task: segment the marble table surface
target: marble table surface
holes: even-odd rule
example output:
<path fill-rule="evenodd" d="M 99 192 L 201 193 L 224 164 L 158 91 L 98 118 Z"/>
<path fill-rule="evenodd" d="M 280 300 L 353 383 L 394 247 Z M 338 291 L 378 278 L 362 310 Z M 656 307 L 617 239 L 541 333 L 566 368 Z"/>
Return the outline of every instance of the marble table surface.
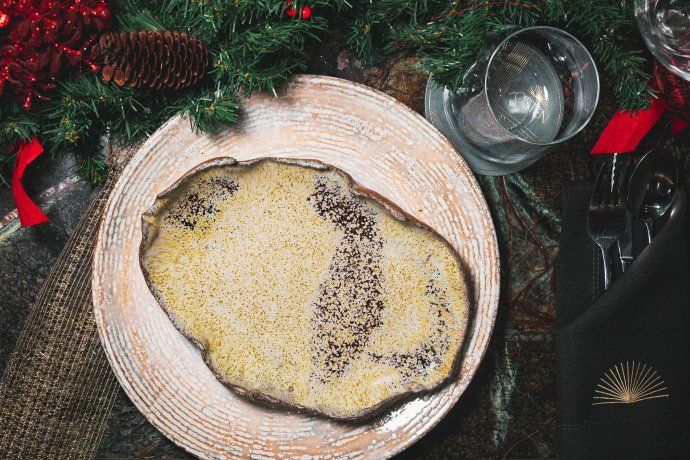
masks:
<path fill-rule="evenodd" d="M 441 423 L 415 445 L 402 454 L 399 458 L 530 458 L 555 456 L 555 359 L 553 332 L 555 314 L 554 275 L 560 229 L 560 194 L 566 181 L 592 179 L 598 159 L 589 156 L 588 152 L 614 109 L 605 83 L 596 116 L 586 130 L 569 142 L 556 148 L 533 166 L 520 173 L 498 178 L 478 177 L 492 212 L 499 239 L 502 269 L 501 303 L 495 331 L 486 357 L 472 383 L 455 407 Z M 53 264 L 96 190 L 78 179 L 73 160 L 68 156 L 50 157 L 46 155 L 31 166 L 24 181 L 28 190 L 50 217 L 50 224 L 22 229 L 12 215 L 13 207 L 9 190 L 0 188 L 0 357 L 0 375 L 4 369 L 32 303 Z M 427 75 L 417 72 L 412 59 L 374 57 L 366 61 L 359 59 L 340 43 L 326 43 L 313 53 L 309 72 L 336 76 L 366 84 L 389 94 L 421 113 Z M 157 431 L 137 410 L 120 389 L 96 457 L 106 459 L 145 458 L 190 458 L 187 454 Z M 685 178 L 688 170 L 690 143 L 687 138 L 671 142 L 670 147 L 681 154 Z"/>

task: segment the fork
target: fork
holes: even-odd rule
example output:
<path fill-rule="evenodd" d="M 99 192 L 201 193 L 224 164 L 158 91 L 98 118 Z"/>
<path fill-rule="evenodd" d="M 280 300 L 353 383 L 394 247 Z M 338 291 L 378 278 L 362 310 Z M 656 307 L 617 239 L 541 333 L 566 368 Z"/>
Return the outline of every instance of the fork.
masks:
<path fill-rule="evenodd" d="M 626 210 L 624 221 L 624 230 L 617 242 L 617 250 L 620 266 L 620 273 L 623 273 L 631 263 L 634 257 L 634 219 L 630 212 Z M 624 194 L 623 199 L 627 203 L 627 198 L 630 178 L 633 167 L 631 155 L 613 154 L 613 159 L 612 164 L 614 169 L 620 169 L 620 173 L 618 177 L 617 185 L 619 193 Z"/>
<path fill-rule="evenodd" d="M 619 185 L 620 168 L 614 168 L 604 163 L 599 171 L 591 197 L 587 222 L 589 236 L 601 249 L 604 271 L 604 291 L 609 287 L 612 275 L 610 252 L 612 247 L 622 235 L 624 230 L 624 219 L 626 211 L 625 204 L 626 195 Z"/>

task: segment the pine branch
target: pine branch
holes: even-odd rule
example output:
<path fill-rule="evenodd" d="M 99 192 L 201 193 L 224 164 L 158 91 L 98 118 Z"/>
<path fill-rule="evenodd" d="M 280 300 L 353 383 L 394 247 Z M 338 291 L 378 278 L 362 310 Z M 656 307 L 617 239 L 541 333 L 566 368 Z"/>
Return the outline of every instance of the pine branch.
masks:
<path fill-rule="evenodd" d="M 437 82 L 454 90 L 458 89 L 467 70 L 483 52 L 487 44 L 487 38 L 493 33 L 511 25 L 527 26 L 536 25 L 549 25 L 566 28 L 590 47 L 601 71 L 605 72 L 614 83 L 614 95 L 621 108 L 634 110 L 646 107 L 654 91 L 648 87 L 649 74 L 646 69 L 649 61 L 636 28 L 632 2 L 628 0 L 568 0 L 475 0 L 446 2 L 402 0 L 383 0 L 375 2 L 352 22 L 348 42 L 359 54 L 368 54 L 378 43 L 386 52 L 421 56 L 419 67 L 432 74 Z"/>
<path fill-rule="evenodd" d="M 627 109 L 646 107 L 653 92 L 648 86 L 650 61 L 637 32 L 631 0 L 366 0 L 295 0 L 289 3 L 278 0 L 114 0 L 115 28 L 122 30 L 182 30 L 201 39 L 213 58 L 207 77 L 196 87 L 180 91 L 135 90 L 104 83 L 94 74 L 62 78 L 50 101 L 37 103 L 29 113 L 19 107 L 13 94 L 0 95 L 0 182 L 9 182 L 1 173 L 11 167 L 18 140 L 37 135 L 47 150 L 54 154 L 72 153 L 77 160 L 81 174 L 96 182 L 104 178 L 105 164 L 96 154 L 103 135 L 107 132 L 115 141 L 128 143 L 149 135 L 174 114 L 188 114 L 193 129 L 208 132 L 216 131 L 237 120 L 238 97 L 261 91 L 276 93 L 292 74 L 306 69 L 311 47 L 333 30 L 346 30 L 348 46 L 365 56 L 379 49 L 390 54 L 418 56 L 421 70 L 431 73 L 438 82 L 453 89 L 459 88 L 466 72 L 486 48 L 492 35 L 509 25 L 549 25 L 565 28 L 585 43 L 595 57 L 600 72 L 609 76 L 618 105 Z M 299 10 L 308 4 L 314 13 L 311 18 L 290 17 L 285 13 L 288 6 Z"/>
<path fill-rule="evenodd" d="M 22 109 L 14 98 L 4 97 L 0 101 L 0 183 L 7 186 L 10 184 L 9 169 L 13 163 L 16 152 L 17 142 L 21 140 L 27 141 L 40 132 L 40 122 L 33 116 Z"/>
<path fill-rule="evenodd" d="M 10 97 L 1 97 L 0 104 L 0 162 L 9 163 L 14 155 L 13 149 L 19 139 L 27 139 L 36 133 L 47 150 L 54 154 L 72 153 L 77 160 L 80 173 L 97 182 L 103 178 L 104 164 L 96 155 L 101 137 L 107 131 L 115 142 L 130 143 L 149 135 L 170 117 L 176 114 L 188 114 L 194 130 L 215 131 L 237 120 L 238 95 L 261 90 L 276 92 L 292 73 L 305 70 L 308 57 L 307 47 L 327 33 L 327 24 L 322 15 L 306 20 L 285 15 L 286 3 L 272 0 L 240 0 L 229 2 L 222 0 L 118 0 L 114 5 L 116 30 L 172 30 L 185 31 L 203 40 L 214 60 L 207 78 L 198 87 L 176 92 L 170 91 L 136 90 L 102 82 L 98 76 L 91 74 L 61 79 L 49 102 L 37 103 L 31 112 L 24 112 Z M 324 15 L 349 8 L 345 0 L 317 1 L 308 3 Z M 7 178 L 0 174 L 0 181 L 7 182 Z M 302 2 L 294 2 L 294 6 L 301 7 Z"/>
<path fill-rule="evenodd" d="M 123 30 L 153 30 L 158 31 L 169 30 L 186 31 L 206 42 L 214 40 L 216 35 L 213 20 L 216 9 L 209 3 L 187 0 L 166 0 L 155 2 L 143 2 L 135 0 L 124 0 L 114 6 L 115 10 L 115 28 Z"/>

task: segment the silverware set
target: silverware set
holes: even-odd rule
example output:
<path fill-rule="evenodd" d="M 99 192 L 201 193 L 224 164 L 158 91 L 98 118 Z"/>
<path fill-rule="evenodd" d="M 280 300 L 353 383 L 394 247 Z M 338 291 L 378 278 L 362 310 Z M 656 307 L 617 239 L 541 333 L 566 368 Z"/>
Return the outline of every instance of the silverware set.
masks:
<path fill-rule="evenodd" d="M 641 220 L 646 231 L 646 244 L 650 244 L 656 233 L 655 223 L 667 214 L 673 201 L 678 184 L 678 167 L 674 157 L 665 149 L 653 149 L 643 156 L 633 170 L 631 155 L 613 155 L 613 161 L 602 165 L 597 176 L 590 200 L 587 224 L 589 236 L 600 247 L 604 271 L 604 289 L 608 288 L 615 273 L 620 274 L 624 272 L 643 248 L 637 248 L 635 244 L 635 222 Z M 612 255 L 615 246 L 617 258 Z"/>

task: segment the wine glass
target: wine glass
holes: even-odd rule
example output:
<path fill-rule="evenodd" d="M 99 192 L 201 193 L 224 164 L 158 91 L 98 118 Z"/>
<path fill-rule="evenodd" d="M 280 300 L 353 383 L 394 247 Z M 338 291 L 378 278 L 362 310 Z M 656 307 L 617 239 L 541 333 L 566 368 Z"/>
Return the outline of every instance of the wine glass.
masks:
<path fill-rule="evenodd" d="M 690 0 L 635 0 L 635 14 L 639 29 L 646 44 L 656 59 L 668 69 L 685 80 L 690 81 Z"/>
<path fill-rule="evenodd" d="M 458 91 L 454 92 L 440 86 L 430 77 L 425 96 L 425 115 L 457 148 L 469 165 L 476 173 L 488 175 L 503 175 L 521 170 L 535 162 L 550 148 L 573 137 L 589 122 L 595 110 L 599 95 L 599 80 L 595 63 L 586 48 L 570 34 L 553 27 L 538 26 L 519 29 L 514 27 L 503 32 L 481 58 L 469 68 Z"/>

